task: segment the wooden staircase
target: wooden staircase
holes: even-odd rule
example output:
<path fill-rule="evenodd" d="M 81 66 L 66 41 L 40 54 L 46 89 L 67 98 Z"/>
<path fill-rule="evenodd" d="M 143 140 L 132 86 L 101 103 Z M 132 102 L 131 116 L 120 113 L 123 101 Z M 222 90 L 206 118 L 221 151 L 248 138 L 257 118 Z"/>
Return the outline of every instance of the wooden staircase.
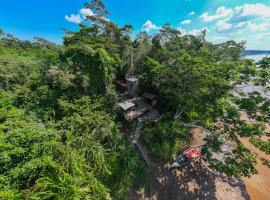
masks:
<path fill-rule="evenodd" d="M 137 141 L 135 144 L 139 150 L 141 154 L 143 157 L 143 158 L 148 166 L 149 167 L 151 168 L 153 166 L 152 162 L 149 157 L 146 149 L 141 143 L 140 141 Z"/>
<path fill-rule="evenodd" d="M 139 121 L 138 121 L 135 129 L 132 141 L 132 143 L 136 145 L 140 152 L 143 158 L 148 166 L 149 167 L 151 168 L 153 166 L 152 162 L 149 157 L 147 152 L 146 147 L 144 147 L 141 143 L 139 139 L 140 137 L 141 131 L 143 127 L 143 122 Z"/>
<path fill-rule="evenodd" d="M 132 142 L 133 143 L 135 143 L 139 140 L 140 136 L 143 126 L 143 122 L 139 121 L 138 121 L 136 125 L 136 127 L 133 135 Z"/>

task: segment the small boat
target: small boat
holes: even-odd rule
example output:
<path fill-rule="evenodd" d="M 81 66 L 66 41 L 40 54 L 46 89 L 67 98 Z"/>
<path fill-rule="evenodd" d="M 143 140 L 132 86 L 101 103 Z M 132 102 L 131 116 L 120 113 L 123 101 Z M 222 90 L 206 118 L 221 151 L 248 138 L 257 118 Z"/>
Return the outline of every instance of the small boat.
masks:
<path fill-rule="evenodd" d="M 201 156 L 201 151 L 203 147 L 203 145 L 200 145 L 196 146 L 183 152 L 183 154 L 177 157 L 177 159 L 172 163 L 171 168 L 176 168 L 190 164 L 191 162 L 197 159 Z"/>

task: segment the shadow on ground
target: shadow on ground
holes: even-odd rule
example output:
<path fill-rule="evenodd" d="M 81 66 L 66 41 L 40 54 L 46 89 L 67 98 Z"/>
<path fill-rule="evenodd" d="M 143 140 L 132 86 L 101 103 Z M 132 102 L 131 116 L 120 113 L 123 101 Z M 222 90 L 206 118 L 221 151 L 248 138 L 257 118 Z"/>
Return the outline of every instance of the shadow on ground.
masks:
<path fill-rule="evenodd" d="M 250 199 L 246 191 L 244 184 L 238 179 L 228 178 L 212 171 L 208 167 L 204 166 L 201 162 L 197 162 L 185 167 L 177 170 L 171 170 L 164 167 L 153 167 L 152 169 L 148 169 L 148 174 L 147 183 L 144 187 L 137 191 L 133 190 L 130 191 L 127 197 L 127 200 L 142 200 L 140 199 L 150 200 L 154 199 L 159 200 L 196 200 L 194 199 L 203 200 L 228 199 Z"/>

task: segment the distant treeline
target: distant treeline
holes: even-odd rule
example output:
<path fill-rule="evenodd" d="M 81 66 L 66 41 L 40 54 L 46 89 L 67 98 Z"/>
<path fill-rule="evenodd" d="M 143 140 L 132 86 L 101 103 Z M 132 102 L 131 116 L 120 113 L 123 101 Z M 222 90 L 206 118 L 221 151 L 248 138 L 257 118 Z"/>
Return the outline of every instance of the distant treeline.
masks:
<path fill-rule="evenodd" d="M 266 54 L 270 54 L 270 50 L 246 50 L 245 53 L 245 55 L 255 55 Z"/>

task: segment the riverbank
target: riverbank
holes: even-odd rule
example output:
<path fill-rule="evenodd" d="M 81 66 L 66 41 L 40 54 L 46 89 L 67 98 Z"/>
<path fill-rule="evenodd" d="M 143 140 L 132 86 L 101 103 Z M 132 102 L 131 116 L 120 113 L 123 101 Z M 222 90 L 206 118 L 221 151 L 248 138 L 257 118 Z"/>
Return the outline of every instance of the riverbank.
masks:
<path fill-rule="evenodd" d="M 128 193 L 127 200 L 192 200 L 196 199 L 205 200 L 214 200 L 212 199 L 220 200 L 248 200 L 250 199 L 244 183 L 241 179 L 228 177 L 211 169 L 208 164 L 202 159 L 200 159 L 187 166 L 177 169 L 171 170 L 164 164 L 151 168 L 146 167 L 147 180 L 144 182 L 147 184 L 138 189 L 133 189 Z M 200 128 L 193 128 L 189 130 L 192 135 L 192 140 L 190 146 L 194 146 L 204 144 L 205 134 Z"/>
<path fill-rule="evenodd" d="M 262 164 L 262 162 L 260 158 L 263 158 L 269 161 L 270 161 L 270 155 L 267 154 L 261 151 L 253 145 L 250 143 L 248 138 L 242 138 L 240 139 L 243 145 L 257 155 L 257 163 L 256 167 L 258 171 L 258 174 L 253 175 L 249 178 L 246 177 L 242 179 L 246 185 L 247 191 L 250 196 L 252 200 L 264 200 L 269 198 L 270 196 L 270 192 L 269 188 L 270 184 L 270 168 Z M 269 126 L 268 126 L 267 130 L 269 133 L 270 129 Z"/>

